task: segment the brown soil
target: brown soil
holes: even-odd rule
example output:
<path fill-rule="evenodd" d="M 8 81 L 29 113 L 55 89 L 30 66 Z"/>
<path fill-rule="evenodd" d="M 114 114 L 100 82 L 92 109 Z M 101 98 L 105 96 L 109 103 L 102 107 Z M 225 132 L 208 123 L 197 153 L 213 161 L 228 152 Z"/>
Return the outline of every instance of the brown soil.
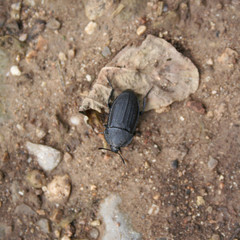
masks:
<path fill-rule="evenodd" d="M 240 69 L 237 57 L 240 52 L 240 4 L 238 0 L 175 1 L 171 0 L 164 1 L 166 6 L 163 13 L 159 12 L 158 1 L 121 1 L 126 6 L 119 14 L 111 15 L 120 3 L 115 1 L 104 14 L 96 19 L 97 27 L 92 35 L 87 35 L 84 29 L 90 20 L 85 16 L 84 3 L 72 0 L 35 1 L 35 6 L 30 6 L 27 1 L 22 1 L 21 17 L 17 27 L 11 16 L 11 5 L 14 1 L 1 1 L 0 21 L 4 22 L 1 28 L 1 47 L 6 50 L 10 60 L 8 71 L 12 65 L 18 65 L 22 73 L 20 77 L 9 74 L 0 82 L 2 89 L 0 135 L 0 169 L 3 176 L 0 180 L 0 225 L 9 226 L 6 239 L 57 239 L 56 230 L 61 230 L 61 237 L 69 231 L 73 233 L 71 239 L 83 239 L 88 237 L 91 227 L 88 222 L 97 218 L 101 201 L 111 193 L 118 193 L 123 201 L 122 210 L 128 213 L 135 231 L 142 233 L 143 239 L 153 240 L 166 239 L 188 240 L 209 239 L 240 239 L 239 228 L 240 202 L 240 90 L 239 83 Z M 141 119 L 138 127 L 139 133 L 128 147 L 122 149 L 124 157 L 129 161 L 125 167 L 117 154 L 99 152 L 97 148 L 103 146 L 102 136 L 85 124 L 83 115 L 77 113 L 83 97 L 89 92 L 101 68 L 106 64 L 127 44 L 139 44 L 149 33 L 158 36 L 159 32 L 184 55 L 192 60 L 200 72 L 200 86 L 196 93 L 184 101 L 172 104 L 169 111 L 159 114 L 153 111 L 146 112 Z M 69 200 L 60 206 L 64 213 L 62 218 L 70 219 L 76 212 L 81 212 L 70 221 L 74 231 L 60 226 L 50 220 L 51 230 L 44 234 L 35 224 L 41 218 L 50 218 L 55 207 L 45 197 L 27 184 L 25 178 L 28 171 L 40 168 L 35 160 L 30 161 L 25 145 L 27 141 L 52 146 L 63 153 L 68 152 L 74 157 L 70 162 L 62 161 L 57 168 L 50 173 L 45 173 L 49 182 L 56 175 L 68 174 L 71 178 L 72 190 Z M 29 205 L 38 214 L 30 217 L 16 215 L 15 208 L 22 203 Z M 52 30 L 45 26 L 53 17 L 61 23 L 60 30 Z M 13 187 L 15 183 L 24 194 L 13 199 Z M 153 203 L 161 207 L 157 214 L 149 215 L 148 212 Z M 146 32 L 139 37 L 136 33 L 137 28 L 142 24 L 147 26 Z M 79 116 L 81 123 L 74 127 L 70 122 L 71 116 Z M 207 165 L 211 157 L 219 162 L 213 170 Z M 23 33 L 27 33 L 28 39 L 23 44 L 17 40 Z M 104 57 L 101 52 L 107 45 L 111 51 L 111 55 Z M 59 60 L 59 52 L 64 52 L 67 58 L 62 64 Z M 46 134 L 42 139 L 37 136 L 36 129 L 42 129 Z M 76 54 L 71 60 L 68 56 L 69 49 L 74 49 Z M 99 228 L 101 238 L 104 228 L 102 224 Z M 87 73 L 92 77 L 90 82 L 86 80 Z M 188 101 L 198 102 L 196 107 Z M 174 160 L 178 160 L 178 166 L 174 165 Z M 199 101 L 206 110 L 202 110 Z M 40 203 L 36 204 L 36 195 Z M 229 53 L 227 47 L 234 51 Z M 35 56 L 28 58 L 29 53 Z"/>

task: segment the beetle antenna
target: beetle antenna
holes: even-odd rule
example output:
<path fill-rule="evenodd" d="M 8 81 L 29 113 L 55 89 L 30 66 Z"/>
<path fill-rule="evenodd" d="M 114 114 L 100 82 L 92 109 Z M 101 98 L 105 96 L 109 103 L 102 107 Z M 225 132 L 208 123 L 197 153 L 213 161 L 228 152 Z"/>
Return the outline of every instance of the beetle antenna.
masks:
<path fill-rule="evenodd" d="M 117 153 L 112 151 L 111 149 L 103 148 L 98 148 L 98 150 L 105 150 L 110 151 L 119 155 L 124 165 L 125 164 L 126 166 L 126 163 L 122 155 L 118 152 Z"/>
<path fill-rule="evenodd" d="M 121 153 L 118 152 L 118 154 L 121 158 L 124 165 L 126 165 L 126 163 L 124 159 L 121 154 Z"/>

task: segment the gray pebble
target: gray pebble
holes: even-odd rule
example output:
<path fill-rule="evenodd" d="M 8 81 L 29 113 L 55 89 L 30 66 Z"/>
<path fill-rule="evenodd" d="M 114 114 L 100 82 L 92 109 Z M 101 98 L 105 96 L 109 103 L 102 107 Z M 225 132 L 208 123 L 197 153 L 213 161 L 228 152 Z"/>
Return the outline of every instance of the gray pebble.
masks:
<path fill-rule="evenodd" d="M 14 212 L 17 216 L 18 215 L 22 217 L 22 215 L 35 216 L 37 216 L 36 212 L 31 209 L 30 207 L 25 204 L 20 204 L 22 205 L 18 205 L 15 210 Z"/>
<path fill-rule="evenodd" d="M 175 170 L 176 169 L 179 167 L 179 162 L 176 158 L 176 160 L 172 161 L 172 166 Z"/>
<path fill-rule="evenodd" d="M 107 47 L 104 47 L 103 51 L 102 49 L 102 55 L 105 57 L 107 57 L 111 55 L 111 51 L 109 47 L 105 46 Z"/>
<path fill-rule="evenodd" d="M 92 228 L 89 232 L 89 237 L 93 239 L 97 239 L 99 235 L 99 233 L 98 229 L 94 228 Z"/>
<path fill-rule="evenodd" d="M 51 232 L 50 231 L 49 221 L 47 219 L 43 218 L 42 218 L 36 223 L 37 225 L 38 226 L 39 226 L 42 232 L 47 233 Z"/>
<path fill-rule="evenodd" d="M 218 161 L 211 156 L 209 156 L 208 167 L 210 170 L 214 170 L 218 164 Z"/>
<path fill-rule="evenodd" d="M 47 28 L 52 30 L 56 30 L 60 29 L 61 25 L 61 23 L 57 20 L 54 18 L 53 18 L 49 20 L 46 26 L 47 26 Z"/>

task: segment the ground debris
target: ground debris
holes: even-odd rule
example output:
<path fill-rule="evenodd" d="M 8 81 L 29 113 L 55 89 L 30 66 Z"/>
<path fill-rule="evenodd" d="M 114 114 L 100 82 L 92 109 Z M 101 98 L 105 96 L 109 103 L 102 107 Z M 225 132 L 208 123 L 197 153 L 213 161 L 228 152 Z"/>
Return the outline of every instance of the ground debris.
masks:
<path fill-rule="evenodd" d="M 153 90 L 150 92 L 145 110 L 147 111 L 153 109 L 157 110 L 165 108 L 175 101 L 181 101 L 197 90 L 199 82 L 199 74 L 197 69 L 191 61 L 178 52 L 176 50 L 173 46 L 164 40 L 149 34 L 139 47 L 131 46 L 125 47 L 106 67 L 102 68 L 94 85 L 88 96 L 83 101 L 80 111 L 83 112 L 89 109 L 93 109 L 99 112 L 103 109 L 107 110 L 107 101 L 111 91 L 111 89 L 107 80 L 108 78 L 118 93 L 127 89 L 131 89 L 143 97 L 149 89 L 153 87 Z"/>

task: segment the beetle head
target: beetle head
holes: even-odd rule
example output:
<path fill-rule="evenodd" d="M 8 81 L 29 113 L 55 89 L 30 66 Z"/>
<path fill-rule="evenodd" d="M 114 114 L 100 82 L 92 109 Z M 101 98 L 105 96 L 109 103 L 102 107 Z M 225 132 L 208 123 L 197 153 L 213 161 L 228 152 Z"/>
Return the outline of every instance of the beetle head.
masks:
<path fill-rule="evenodd" d="M 111 149 L 101 148 L 97 148 L 100 150 L 105 150 L 113 152 L 119 155 L 120 156 L 123 163 L 124 164 L 126 164 L 125 161 L 120 152 L 121 152 L 120 148 L 116 148 L 116 147 L 111 146 L 110 145 Z"/>
<path fill-rule="evenodd" d="M 114 146 L 111 145 L 110 147 L 112 152 L 117 153 L 120 151 L 120 148 L 118 148 Z"/>

